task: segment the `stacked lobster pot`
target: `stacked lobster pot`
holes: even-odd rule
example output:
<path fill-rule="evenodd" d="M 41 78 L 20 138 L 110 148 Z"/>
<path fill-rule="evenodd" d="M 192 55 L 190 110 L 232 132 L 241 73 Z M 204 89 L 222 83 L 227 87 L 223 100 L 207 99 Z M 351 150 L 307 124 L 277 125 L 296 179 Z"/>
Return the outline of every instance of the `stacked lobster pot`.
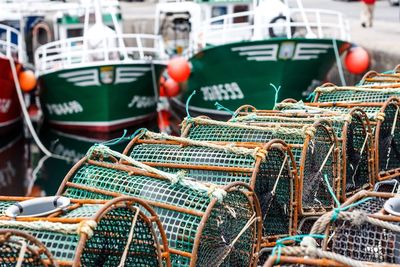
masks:
<path fill-rule="evenodd" d="M 103 145 L 96 145 L 90 149 L 86 157 L 79 161 L 66 176 L 57 194 L 67 197 L 81 199 L 107 199 L 123 195 L 137 197 L 152 207 L 159 218 L 165 232 L 168 243 L 172 266 L 250 266 L 253 262 L 253 254 L 259 250 L 261 235 L 261 224 L 258 200 L 248 185 L 241 182 L 232 183 L 224 186 L 202 183 L 182 172 L 174 173 L 163 171 L 112 150 Z M 172 161 L 174 156 L 166 159 Z M 217 170 L 214 175 L 219 176 Z"/>
<path fill-rule="evenodd" d="M 290 125 L 293 127 L 300 127 L 306 123 L 312 124 L 317 120 L 324 119 L 330 122 L 337 136 L 339 143 L 339 161 L 341 173 L 341 200 L 343 201 L 348 197 L 363 189 L 371 189 L 374 181 L 374 150 L 372 134 L 372 129 L 367 115 L 362 109 L 356 108 L 351 109 L 347 114 L 333 111 L 305 106 L 298 103 L 286 102 L 277 106 L 281 107 L 281 111 L 258 110 L 247 106 L 237 110 L 236 115 L 231 121 L 240 121 L 244 123 L 255 125 Z"/>
<path fill-rule="evenodd" d="M 373 130 L 375 151 L 375 156 L 374 160 L 375 166 L 375 175 L 378 181 L 384 180 L 396 177 L 400 174 L 400 118 L 399 114 L 400 108 L 400 83 L 382 83 L 379 85 L 376 82 L 355 87 L 337 87 L 330 84 L 317 88 L 314 102 L 305 105 L 348 113 L 350 109 L 356 107 L 361 109 L 367 113 Z"/>
<path fill-rule="evenodd" d="M 148 165 L 161 170 L 174 173 L 181 172 L 196 180 L 222 186 L 235 182 L 243 182 L 253 189 L 260 202 L 262 218 L 262 246 L 273 246 L 276 239 L 295 234 L 297 229 L 297 202 L 298 194 L 296 190 L 298 178 L 293 156 L 288 145 L 280 140 L 273 140 L 263 143 L 236 143 L 219 142 L 218 144 L 159 134 L 144 130 L 129 143 L 123 153 Z"/>
<path fill-rule="evenodd" d="M 398 194 L 361 191 L 348 200 L 338 209 L 322 216 L 314 225 L 309 236 L 305 237 L 301 242 L 301 246 L 295 247 L 284 247 L 279 250 L 280 254 L 271 256 L 264 266 L 368 266 L 400 266 L 400 199 Z M 323 233 L 322 248 L 317 248 L 315 237 Z"/>
<path fill-rule="evenodd" d="M 142 266 L 171 266 L 166 238 L 159 219 L 149 206 L 140 200 L 129 197 L 116 198 L 109 201 L 79 200 L 59 196 L 33 199 L 18 197 L 0 197 L 0 225 L 3 230 L 0 231 L 0 262 L 2 266 Z"/>
<path fill-rule="evenodd" d="M 240 142 L 264 144 L 276 139 L 283 140 L 290 148 L 293 154 L 293 162 L 289 162 L 296 167 L 298 175 L 298 182 L 295 189 L 298 194 L 296 202 L 299 215 L 299 223 L 297 229 L 300 232 L 307 231 L 313 221 L 320 215 L 333 208 L 333 199 L 329 192 L 328 183 L 334 190 L 335 194 L 339 195 L 340 189 L 338 163 L 338 144 L 336 136 L 327 120 L 318 120 L 313 123 L 305 123 L 298 127 L 291 127 L 286 125 L 260 126 L 248 124 L 240 122 L 227 122 L 217 121 L 201 117 L 185 119 L 182 124 L 182 137 L 186 137 L 192 140 L 205 140 L 215 142 L 227 142 L 233 143 Z"/>

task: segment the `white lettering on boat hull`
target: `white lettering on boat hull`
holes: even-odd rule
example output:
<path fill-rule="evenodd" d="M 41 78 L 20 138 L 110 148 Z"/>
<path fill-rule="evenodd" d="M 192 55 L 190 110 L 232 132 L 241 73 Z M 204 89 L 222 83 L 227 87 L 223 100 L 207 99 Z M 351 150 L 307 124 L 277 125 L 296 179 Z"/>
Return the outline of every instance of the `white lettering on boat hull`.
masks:
<path fill-rule="evenodd" d="M 83 108 L 79 102 L 75 100 L 71 101 L 57 104 L 46 104 L 46 107 L 50 115 L 55 115 L 59 116 L 66 115 L 75 114 L 83 112 Z"/>
<path fill-rule="evenodd" d="M 202 91 L 203 95 L 203 100 L 206 101 L 215 101 L 230 100 L 243 99 L 244 95 L 238 84 L 235 82 L 231 82 L 233 83 L 229 83 L 207 86 L 201 87 L 200 90 Z"/>
<path fill-rule="evenodd" d="M 128 103 L 128 108 L 132 108 L 134 107 L 138 109 L 150 108 L 155 106 L 156 105 L 156 101 L 154 97 L 146 96 L 133 96 L 133 97 L 129 104 Z"/>

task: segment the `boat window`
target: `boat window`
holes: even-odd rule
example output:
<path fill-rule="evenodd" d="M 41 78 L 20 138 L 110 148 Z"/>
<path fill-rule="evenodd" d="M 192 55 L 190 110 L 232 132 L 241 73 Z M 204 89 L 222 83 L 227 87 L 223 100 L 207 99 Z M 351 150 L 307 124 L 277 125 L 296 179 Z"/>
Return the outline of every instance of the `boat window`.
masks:
<path fill-rule="evenodd" d="M 83 36 L 83 29 L 81 28 L 78 28 L 74 29 L 68 29 L 67 32 L 67 38 L 70 38 Z"/>
<path fill-rule="evenodd" d="M 236 13 L 245 12 L 249 10 L 249 6 L 247 5 L 235 5 L 233 8 L 233 13 Z M 233 23 L 245 23 L 249 21 L 249 17 L 247 16 L 242 16 L 238 17 L 234 17 L 233 19 Z"/>
<path fill-rule="evenodd" d="M 211 12 L 211 16 L 212 18 L 225 15 L 228 13 L 228 9 L 227 6 L 213 6 Z M 223 20 L 217 20 L 219 21 L 215 21 L 211 24 L 223 24 Z"/>

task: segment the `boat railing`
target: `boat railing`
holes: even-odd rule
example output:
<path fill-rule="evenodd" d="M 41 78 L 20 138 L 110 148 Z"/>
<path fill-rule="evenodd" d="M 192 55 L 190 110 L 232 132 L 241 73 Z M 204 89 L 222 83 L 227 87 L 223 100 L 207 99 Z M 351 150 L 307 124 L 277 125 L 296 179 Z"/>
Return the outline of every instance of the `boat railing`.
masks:
<path fill-rule="evenodd" d="M 0 25 L 0 55 L 4 56 L 8 58 L 12 57 L 15 59 L 19 59 L 17 60 L 22 61 L 23 51 L 21 37 L 19 31 L 7 25 Z"/>
<path fill-rule="evenodd" d="M 158 60 L 166 60 L 166 56 L 163 43 L 161 36 L 146 34 L 118 34 L 108 37 L 101 37 L 95 40 L 84 37 L 80 37 L 70 38 L 49 43 L 39 47 L 35 53 L 35 63 L 37 72 L 42 73 L 67 68 L 85 66 L 96 64 L 109 64 L 125 62 L 132 62 Z M 96 41 L 96 46 L 91 43 Z"/>
<path fill-rule="evenodd" d="M 261 40 L 276 37 L 289 38 L 296 38 L 300 37 L 311 38 L 319 38 L 338 39 L 346 41 L 350 41 L 350 31 L 348 22 L 340 12 L 318 9 L 298 9 L 294 8 L 288 9 L 286 13 L 273 18 L 265 16 L 261 10 L 256 8 L 255 10 L 230 14 L 212 18 L 204 22 L 194 33 L 193 38 L 192 49 L 201 48 L 207 45 L 219 45 L 227 43 L 245 40 Z M 272 36 L 271 31 L 275 33 Z"/>

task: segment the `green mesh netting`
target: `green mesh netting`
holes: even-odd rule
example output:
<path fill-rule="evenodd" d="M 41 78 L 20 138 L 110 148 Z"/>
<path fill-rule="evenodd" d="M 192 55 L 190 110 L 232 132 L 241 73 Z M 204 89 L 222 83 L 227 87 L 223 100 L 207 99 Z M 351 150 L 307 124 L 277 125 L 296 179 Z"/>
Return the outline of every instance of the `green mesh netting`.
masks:
<path fill-rule="evenodd" d="M 68 181 L 74 184 L 121 194 L 138 197 L 160 205 L 153 204 L 153 208 L 159 217 L 167 236 L 170 248 L 188 253 L 192 253 L 194 242 L 202 217 L 191 212 L 204 213 L 210 205 L 211 199 L 206 195 L 177 184 L 173 184 L 168 181 L 140 175 L 118 169 L 122 165 L 115 164 L 113 168 L 84 164 L 78 170 Z M 224 212 L 229 212 L 244 215 L 230 220 L 221 221 L 221 226 L 224 231 L 204 228 L 208 235 L 202 235 L 200 242 L 200 248 L 205 240 L 211 239 L 218 240 L 229 240 L 228 235 L 237 235 L 242 230 L 242 226 L 249 220 L 254 211 L 249 208 L 245 214 L 242 207 L 250 204 L 250 200 L 237 197 L 231 197 L 229 192 L 222 203 Z M 106 194 L 96 193 L 86 190 L 67 186 L 63 195 L 75 198 L 106 199 L 111 197 Z M 246 230 L 246 235 L 241 236 L 234 246 L 235 248 L 242 247 L 251 248 L 254 244 L 255 237 L 254 224 Z M 189 266 L 190 258 L 176 254 L 171 254 L 171 259 L 173 266 Z M 237 257 L 236 265 L 249 264 L 251 260 L 251 250 L 248 250 Z M 207 261 L 209 257 L 216 257 L 209 253 L 198 256 L 198 262 Z M 226 248 L 226 243 L 216 242 L 218 248 Z M 223 212 L 214 207 L 212 211 L 218 214 Z"/>
<path fill-rule="evenodd" d="M 323 92 L 319 93 L 316 102 L 320 103 L 327 102 L 331 103 L 340 102 L 345 102 L 349 103 L 354 102 L 385 102 L 389 97 L 396 96 L 400 96 L 400 90 L 395 90 L 387 91 L 376 89 L 376 91 L 368 91 L 346 90 L 339 90 L 328 92 Z"/>
<path fill-rule="evenodd" d="M 323 180 L 321 173 L 326 174 L 333 187 L 335 177 L 334 166 L 334 157 L 333 152 L 328 156 L 328 152 L 333 144 L 330 133 L 322 126 L 318 126 L 314 137 L 310 143 L 304 155 L 301 147 L 304 143 L 305 139 L 304 135 L 294 134 L 283 134 L 268 128 L 264 130 L 250 128 L 242 128 L 226 125 L 219 125 L 195 123 L 189 128 L 188 137 L 195 140 L 219 141 L 234 142 L 251 142 L 266 143 L 271 140 L 276 139 L 280 139 L 291 145 L 302 145 L 291 148 L 298 168 L 301 164 L 301 159 L 305 157 L 304 172 L 299 174 L 303 180 L 302 205 L 305 210 L 313 209 L 314 211 L 321 208 L 325 209 L 331 207 L 333 203 L 328 193 L 326 185 Z M 328 157 L 324 166 L 323 161 Z M 322 172 L 318 173 L 322 165 Z"/>
<path fill-rule="evenodd" d="M 285 152 L 279 148 L 271 148 L 268 152 L 265 162 L 262 162 L 258 170 L 255 169 L 256 160 L 249 155 L 241 155 L 230 152 L 205 147 L 195 146 L 185 146 L 166 144 L 137 144 L 131 149 L 130 156 L 137 160 L 144 162 L 151 162 L 154 167 L 168 172 L 175 173 L 182 170 L 186 172 L 188 176 L 200 181 L 209 182 L 221 185 L 225 185 L 234 182 L 243 182 L 250 185 L 252 184 L 252 174 L 256 173 L 254 192 L 255 190 L 261 205 L 261 210 L 263 214 L 263 237 L 269 237 L 279 235 L 285 235 L 289 234 L 292 227 L 293 211 L 291 204 L 294 200 L 294 192 L 293 183 L 290 172 L 289 161 Z M 165 167 L 164 163 L 175 164 L 179 164 L 175 167 Z M 223 171 L 217 169 L 219 167 L 228 167 L 231 168 Z M 232 168 L 243 168 L 246 170 L 235 170 Z M 276 190 L 272 192 L 276 184 Z"/>
<path fill-rule="evenodd" d="M 81 259 L 82 266 L 119 266 L 122 254 L 127 244 L 128 237 L 133 221 L 136 212 L 131 209 L 124 207 L 119 207 L 111 210 L 102 217 L 95 230 L 93 236 L 85 243 Z M 133 240 L 129 247 L 125 264 L 128 266 L 158 266 L 160 257 L 157 241 L 150 224 L 142 216 L 138 216 L 133 232 Z M 52 254 L 57 261 L 62 261 L 71 262 L 75 260 L 78 244 L 80 237 L 77 233 L 67 234 L 52 230 L 34 230 L 26 226 L 11 226 L 3 225 L 3 229 L 14 229 L 23 231 L 30 234 L 43 243 Z M 59 217 L 64 218 L 86 218 L 91 219 L 95 213 L 104 205 L 96 205 L 88 204 L 67 212 Z M 2 208 L 9 206 L 12 202 L 5 201 L 0 203 Z M 4 254 L 0 253 L 0 263 L 4 258 Z M 47 221 L 45 216 L 42 221 Z M 18 254 L 13 255 L 18 257 Z"/>
<path fill-rule="evenodd" d="M 281 124 L 288 125 L 293 125 L 294 128 L 300 128 L 307 124 L 311 125 L 317 121 L 323 119 L 331 122 L 336 135 L 339 139 L 340 150 L 339 158 L 342 159 L 345 157 L 346 169 L 344 169 L 344 164 L 342 164 L 342 175 L 346 175 L 343 180 L 346 184 L 344 193 L 348 195 L 352 194 L 357 191 L 368 186 L 370 182 L 369 178 L 370 174 L 369 159 L 373 156 L 370 152 L 372 144 L 372 137 L 367 135 L 367 131 L 363 119 L 363 117 L 354 113 L 349 124 L 343 116 L 326 116 L 322 113 L 317 115 L 307 114 L 302 115 L 298 114 L 294 114 L 288 117 L 286 113 L 270 115 L 272 114 L 259 113 L 245 114 L 234 119 L 250 125 L 265 123 L 272 126 Z M 345 125 L 348 125 L 346 130 Z"/>

